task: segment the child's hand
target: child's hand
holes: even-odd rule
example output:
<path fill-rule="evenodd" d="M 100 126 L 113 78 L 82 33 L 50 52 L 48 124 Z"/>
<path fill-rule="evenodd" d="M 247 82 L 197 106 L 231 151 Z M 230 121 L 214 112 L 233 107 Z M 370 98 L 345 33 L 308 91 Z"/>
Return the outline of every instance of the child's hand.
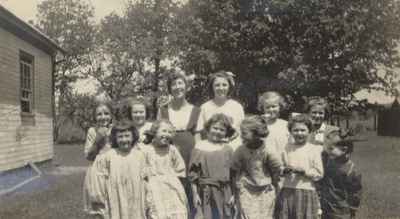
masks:
<path fill-rule="evenodd" d="M 282 172 L 285 176 L 286 175 L 289 174 L 293 172 L 293 169 L 290 167 L 285 167 Z"/>
<path fill-rule="evenodd" d="M 305 170 L 303 168 L 299 167 L 288 166 L 289 169 L 291 169 L 293 173 L 300 174 L 305 174 Z"/>
<path fill-rule="evenodd" d="M 100 137 L 106 137 L 108 134 L 108 128 L 104 127 L 100 127 L 98 128 L 97 129 L 97 133 L 99 136 Z"/>

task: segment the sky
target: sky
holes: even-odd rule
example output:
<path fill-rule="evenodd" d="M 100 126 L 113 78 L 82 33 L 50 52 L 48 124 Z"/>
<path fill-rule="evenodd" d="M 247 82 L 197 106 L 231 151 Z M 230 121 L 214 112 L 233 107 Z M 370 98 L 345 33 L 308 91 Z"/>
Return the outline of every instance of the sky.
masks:
<path fill-rule="evenodd" d="M 12 12 L 20 18 L 26 21 L 31 20 L 35 20 L 36 12 L 37 12 L 36 7 L 43 0 L 0 0 L 0 4 Z M 123 11 L 124 4 L 127 0 L 81 0 L 84 1 L 91 2 L 95 9 L 95 17 L 98 22 L 102 17 L 112 12 L 115 12 L 119 14 Z"/>
<path fill-rule="evenodd" d="M 24 21 L 35 20 L 36 12 L 36 6 L 43 0 L 0 0 L 0 4 L 7 9 L 13 13 Z M 81 0 L 90 2 L 94 6 L 95 12 L 95 18 L 98 22 L 106 15 L 112 12 L 116 12 L 117 14 L 121 14 L 123 10 L 126 0 Z M 393 102 L 394 97 L 388 96 L 383 92 L 376 92 L 378 91 L 369 92 L 364 90 L 357 93 L 356 97 L 360 99 L 368 99 L 369 102 L 373 103 L 377 102 L 378 103 L 385 104 Z M 93 93 L 95 89 L 96 85 L 93 80 L 82 80 L 75 84 L 75 87 L 78 92 L 85 93 Z"/>

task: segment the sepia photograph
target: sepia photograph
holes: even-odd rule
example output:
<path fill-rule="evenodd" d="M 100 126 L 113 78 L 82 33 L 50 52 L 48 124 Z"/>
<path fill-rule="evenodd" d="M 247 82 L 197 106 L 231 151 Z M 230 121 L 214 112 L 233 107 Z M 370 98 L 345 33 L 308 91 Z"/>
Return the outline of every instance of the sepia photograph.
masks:
<path fill-rule="evenodd" d="M 0 219 L 278 219 L 400 219 L 400 60 L 400 0 L 0 0 Z"/>

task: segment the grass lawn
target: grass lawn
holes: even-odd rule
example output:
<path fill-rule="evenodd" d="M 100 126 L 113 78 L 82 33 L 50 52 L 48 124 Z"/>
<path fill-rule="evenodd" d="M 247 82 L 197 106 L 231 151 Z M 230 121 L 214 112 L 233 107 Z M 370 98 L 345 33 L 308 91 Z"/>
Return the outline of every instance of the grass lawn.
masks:
<path fill-rule="evenodd" d="M 56 219 L 60 218 L 71 219 L 82 219 L 86 217 L 82 211 L 82 186 L 85 168 L 88 164 L 83 158 L 82 147 L 77 145 L 59 145 L 55 147 L 55 158 L 53 162 L 42 166 L 44 176 L 19 189 L 15 192 L 5 196 L 0 197 L 0 219 L 11 219 L 35 218 L 39 219 Z M 400 178 L 400 138 L 378 137 L 372 133 L 366 137 L 368 141 L 357 143 L 353 157 L 354 161 L 363 174 L 363 187 L 364 185 L 362 205 L 357 217 L 361 219 L 368 218 L 400 218 L 400 188 L 399 184 Z"/>

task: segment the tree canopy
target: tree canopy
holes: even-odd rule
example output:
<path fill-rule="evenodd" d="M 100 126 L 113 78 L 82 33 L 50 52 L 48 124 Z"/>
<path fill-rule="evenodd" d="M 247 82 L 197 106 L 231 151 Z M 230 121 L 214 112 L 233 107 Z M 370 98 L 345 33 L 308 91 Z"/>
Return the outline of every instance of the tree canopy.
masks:
<path fill-rule="evenodd" d="M 296 106 L 300 106 L 304 96 L 318 95 L 328 97 L 334 102 L 344 99 L 350 100 L 353 94 L 363 88 L 385 89 L 392 90 L 393 68 L 398 66 L 397 46 L 400 34 L 398 23 L 400 22 L 399 3 L 395 0 L 367 0 L 363 1 L 353 0 L 344 1 L 338 0 L 307 0 L 301 1 L 281 0 L 249 1 L 229 0 L 215 1 L 209 0 L 199 1 L 191 0 L 186 6 L 185 16 L 189 22 L 185 43 L 181 59 L 186 71 L 192 71 L 199 75 L 206 75 L 218 69 L 226 69 L 236 73 L 239 83 L 239 97 L 253 111 L 256 99 L 254 94 L 267 90 L 276 90 L 292 96 Z"/>

